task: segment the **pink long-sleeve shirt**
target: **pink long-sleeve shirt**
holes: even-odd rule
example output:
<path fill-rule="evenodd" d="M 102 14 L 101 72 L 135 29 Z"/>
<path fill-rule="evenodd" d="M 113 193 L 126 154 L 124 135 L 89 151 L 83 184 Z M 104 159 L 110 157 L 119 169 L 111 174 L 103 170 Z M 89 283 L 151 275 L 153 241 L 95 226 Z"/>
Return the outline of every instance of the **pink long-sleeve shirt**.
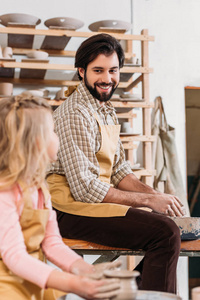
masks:
<path fill-rule="evenodd" d="M 3 261 L 10 271 L 24 279 L 25 279 L 45 289 L 48 277 L 54 268 L 35 258 L 28 254 L 24 241 L 24 239 L 19 220 L 20 220 L 20 216 L 23 209 L 23 204 L 19 208 L 17 205 L 21 198 L 21 189 L 17 185 L 11 189 L 3 191 L 0 191 L 0 252 Z M 51 201 L 49 197 L 47 205 L 49 212 L 49 216 L 45 234 L 42 244 L 42 249 L 45 254 L 47 259 L 60 268 L 65 271 L 69 271 L 70 266 L 77 260 L 82 258 L 64 244 L 60 235 L 57 223 L 55 211 L 52 210 Z M 39 206 L 41 202 L 41 195 L 36 188 L 32 194 L 33 209 L 41 208 Z"/>

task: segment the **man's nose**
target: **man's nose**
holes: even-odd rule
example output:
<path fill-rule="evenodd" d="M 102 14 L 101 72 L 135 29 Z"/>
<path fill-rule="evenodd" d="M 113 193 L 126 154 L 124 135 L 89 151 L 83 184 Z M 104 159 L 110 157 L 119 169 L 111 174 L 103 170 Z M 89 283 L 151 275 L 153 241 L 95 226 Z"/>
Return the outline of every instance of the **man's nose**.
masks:
<path fill-rule="evenodd" d="M 108 72 L 104 72 L 102 75 L 102 82 L 107 83 L 107 84 L 111 82 L 111 74 Z"/>

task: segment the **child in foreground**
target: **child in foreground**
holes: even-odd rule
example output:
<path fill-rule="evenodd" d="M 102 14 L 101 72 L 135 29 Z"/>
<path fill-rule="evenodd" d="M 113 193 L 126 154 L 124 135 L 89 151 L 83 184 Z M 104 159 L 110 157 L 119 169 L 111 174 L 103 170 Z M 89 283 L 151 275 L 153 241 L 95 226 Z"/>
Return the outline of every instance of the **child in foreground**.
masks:
<path fill-rule="evenodd" d="M 113 297 L 118 293 L 119 283 L 116 279 L 106 279 L 96 280 L 91 277 L 104 268 L 111 268 L 115 265 L 111 264 L 93 266 L 87 263 L 78 255 L 63 243 L 57 226 L 56 215 L 51 206 L 50 197 L 45 181 L 46 168 L 49 163 L 56 160 L 59 143 L 58 138 L 54 132 L 54 127 L 50 107 L 44 98 L 23 98 L 18 96 L 0 100 L 0 230 L 0 291 L 1 299 L 12 300 L 21 300 L 44 299 L 45 290 L 51 288 L 68 293 L 74 293 L 86 299 L 100 299 Z M 56 269 L 42 261 L 44 255 L 50 261 L 64 271 Z"/>

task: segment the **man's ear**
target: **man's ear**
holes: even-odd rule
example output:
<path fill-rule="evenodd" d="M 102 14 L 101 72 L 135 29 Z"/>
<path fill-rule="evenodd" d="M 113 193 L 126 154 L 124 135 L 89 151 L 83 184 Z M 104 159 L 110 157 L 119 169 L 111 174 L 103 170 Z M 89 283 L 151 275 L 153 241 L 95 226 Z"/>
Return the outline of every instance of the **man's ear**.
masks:
<path fill-rule="evenodd" d="M 78 68 L 79 74 L 82 78 L 83 79 L 84 79 L 85 71 L 85 69 L 83 68 Z"/>

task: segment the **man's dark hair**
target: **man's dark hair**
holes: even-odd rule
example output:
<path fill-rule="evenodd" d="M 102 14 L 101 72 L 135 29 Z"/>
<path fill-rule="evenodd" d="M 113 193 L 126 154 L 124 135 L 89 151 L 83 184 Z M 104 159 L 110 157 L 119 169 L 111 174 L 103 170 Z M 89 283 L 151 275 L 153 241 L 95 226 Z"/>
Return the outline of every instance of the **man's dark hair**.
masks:
<path fill-rule="evenodd" d="M 78 68 L 82 68 L 85 70 L 87 69 L 87 65 L 91 62 L 96 59 L 96 58 L 99 54 L 103 54 L 107 56 L 111 56 L 115 51 L 117 55 L 119 60 L 119 68 L 123 67 L 124 61 L 124 52 L 120 44 L 115 38 L 108 34 L 99 34 L 91 37 L 86 40 L 81 44 L 76 53 L 75 60 L 75 67 Z M 81 81 L 83 79 L 82 78 L 78 71 L 78 76 Z"/>

